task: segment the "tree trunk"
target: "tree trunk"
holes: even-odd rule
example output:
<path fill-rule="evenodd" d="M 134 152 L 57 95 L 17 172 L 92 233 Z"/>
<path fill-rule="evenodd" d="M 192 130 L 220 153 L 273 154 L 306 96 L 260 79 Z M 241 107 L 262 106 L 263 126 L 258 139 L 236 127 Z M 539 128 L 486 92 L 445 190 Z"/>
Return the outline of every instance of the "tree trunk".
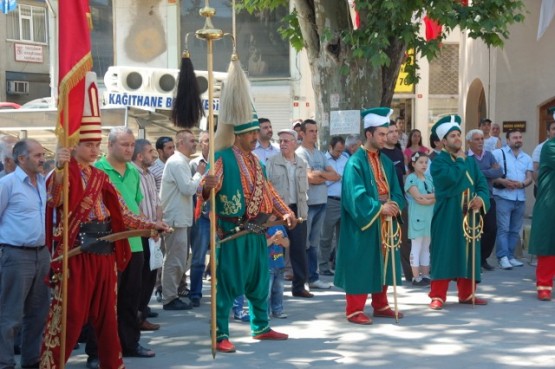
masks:
<path fill-rule="evenodd" d="M 343 44 L 340 36 L 341 32 L 352 29 L 348 6 L 346 1 L 331 0 L 295 0 L 295 6 L 299 15 L 298 17 L 311 69 L 316 108 L 316 120 L 319 126 L 320 149 L 326 150 L 330 137 L 330 112 L 337 110 L 359 110 L 363 108 L 379 106 L 382 94 L 382 71 L 378 68 L 372 68 L 366 60 L 355 60 L 350 49 Z"/>

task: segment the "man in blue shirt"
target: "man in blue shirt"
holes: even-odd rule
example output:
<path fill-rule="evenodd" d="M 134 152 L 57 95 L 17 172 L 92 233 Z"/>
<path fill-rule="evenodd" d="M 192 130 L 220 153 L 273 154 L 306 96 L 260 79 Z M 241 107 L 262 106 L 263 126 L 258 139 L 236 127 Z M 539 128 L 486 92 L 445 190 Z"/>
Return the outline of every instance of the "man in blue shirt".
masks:
<path fill-rule="evenodd" d="M 331 138 L 328 151 L 325 156 L 329 164 L 335 171 L 339 175 L 339 179 L 335 181 L 326 181 L 327 191 L 327 201 L 326 212 L 322 229 L 320 240 L 319 267 L 319 274 L 329 276 L 334 275 L 330 263 L 332 255 L 332 244 L 334 231 L 337 239 L 339 235 L 341 212 L 341 203 L 342 177 L 344 169 L 348 159 L 342 155 L 345 148 L 345 140 L 340 136 L 335 136 Z"/>
<path fill-rule="evenodd" d="M 43 279 L 48 275 L 50 264 L 50 256 L 45 244 L 45 221 L 46 191 L 45 178 L 41 175 L 45 158 L 44 148 L 35 140 L 28 139 L 19 141 L 13 148 L 13 157 L 17 165 L 15 171 L 0 180 L 0 354 L 0 367 L 15 367 L 14 352 L 14 342 L 17 332 L 21 331 L 21 368 L 38 368 L 40 353 L 40 346 L 49 306 L 49 290 Z"/>
<path fill-rule="evenodd" d="M 509 271 L 513 267 L 519 267 L 524 264 L 517 260 L 514 255 L 516 244 L 520 237 L 520 232 L 522 228 L 525 208 L 525 188 L 533 183 L 533 165 L 531 157 L 522 151 L 522 133 L 517 130 L 507 132 L 507 145 L 492 152 L 503 171 L 503 177 L 494 180 L 493 193 L 497 207 L 497 243 L 496 255 L 502 268 Z"/>

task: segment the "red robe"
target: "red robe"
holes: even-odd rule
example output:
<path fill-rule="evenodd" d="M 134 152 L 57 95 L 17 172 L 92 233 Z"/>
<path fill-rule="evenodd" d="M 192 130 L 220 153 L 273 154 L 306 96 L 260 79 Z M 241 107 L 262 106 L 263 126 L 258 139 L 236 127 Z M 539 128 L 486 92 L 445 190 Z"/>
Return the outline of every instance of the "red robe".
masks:
<path fill-rule="evenodd" d="M 83 326 L 90 322 L 94 328 L 99 344 L 98 350 L 100 367 L 110 369 L 124 368 L 119 338 L 116 312 L 117 294 L 117 269 L 124 270 L 132 254 L 126 239 L 115 243 L 115 253 L 107 255 L 85 253 L 72 257 L 68 261 L 69 268 L 68 285 L 65 361 L 67 361 L 78 339 Z M 152 224 L 146 223 L 139 217 L 131 215 L 130 211 L 122 206 L 121 197 L 105 173 L 93 167 L 81 168 L 73 158 L 69 165 L 69 205 L 70 209 L 69 224 L 69 250 L 77 246 L 76 241 L 80 224 L 94 219 L 101 220 L 110 219 L 113 233 L 124 231 L 127 228 L 150 228 Z M 50 308 L 42 346 L 40 368 L 53 369 L 59 368 L 61 335 L 61 308 L 62 300 L 61 282 L 53 285 L 54 295 Z M 61 233 L 52 234 L 53 210 L 57 210 L 57 221 L 61 220 L 61 200 L 60 186 L 49 182 L 47 187 L 50 191 L 47 212 L 47 246 L 52 247 L 53 241 L 57 243 L 53 258 L 62 254 Z M 54 263 L 51 268 L 61 281 L 61 263 Z"/>

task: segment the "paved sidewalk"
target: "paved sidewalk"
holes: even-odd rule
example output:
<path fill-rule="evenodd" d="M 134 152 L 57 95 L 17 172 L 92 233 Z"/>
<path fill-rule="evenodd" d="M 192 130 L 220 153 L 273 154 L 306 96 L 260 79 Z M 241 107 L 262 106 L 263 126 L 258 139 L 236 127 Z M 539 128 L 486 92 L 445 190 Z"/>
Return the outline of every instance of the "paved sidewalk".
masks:
<path fill-rule="evenodd" d="M 150 321 L 162 324 L 160 331 L 143 333 L 141 343 L 155 350 L 157 357 L 150 359 L 125 358 L 126 367 L 135 369 L 166 368 L 338 368 L 408 368 L 412 369 L 435 368 L 455 369 L 460 368 L 486 369 L 497 368 L 555 368 L 555 301 L 541 302 L 536 299 L 534 279 L 535 269 L 526 263 L 524 267 L 483 273 L 477 295 L 489 299 L 489 305 L 476 307 L 457 304 L 454 282 L 451 284 L 446 309 L 434 312 L 428 308 L 427 288 L 407 286 L 398 287 L 399 308 L 406 314 L 398 325 L 392 319 L 376 318 L 371 326 L 358 326 L 347 322 L 344 316 L 344 293 L 335 288 L 321 292 L 316 291 L 313 299 L 292 298 L 289 285 L 286 291 L 285 310 L 289 318 L 272 320 L 272 327 L 291 336 L 288 341 L 261 342 L 251 339 L 248 323 L 230 322 L 231 341 L 237 346 L 237 353 L 229 354 L 218 353 L 215 359 L 211 357 L 209 335 L 209 300 L 205 299 L 200 307 L 190 311 L 180 312 L 163 311 L 160 305 L 154 302 L 151 306 L 161 315 Z M 80 349 L 75 351 L 66 368 L 84 368 L 86 357 L 82 344 Z M 368 302 L 367 313 L 371 314 L 372 310 Z M 331 282 L 332 277 L 322 278 Z M 392 293 L 389 304 L 393 305 Z"/>

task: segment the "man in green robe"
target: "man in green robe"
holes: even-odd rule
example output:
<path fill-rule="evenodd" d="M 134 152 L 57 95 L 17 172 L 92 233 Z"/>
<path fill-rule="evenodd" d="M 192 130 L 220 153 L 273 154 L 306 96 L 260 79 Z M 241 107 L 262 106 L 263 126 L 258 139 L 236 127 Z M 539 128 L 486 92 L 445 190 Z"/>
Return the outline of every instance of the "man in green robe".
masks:
<path fill-rule="evenodd" d="M 337 247 L 335 285 L 346 290 L 346 313 L 348 321 L 357 324 L 371 324 L 372 320 L 363 313 L 368 294 L 372 293 L 372 306 L 374 310 L 373 316 L 391 318 L 395 317 L 395 312 L 389 307 L 387 297 L 387 285 L 394 283 L 393 272 L 395 270 L 395 283 L 401 283 L 401 269 L 399 248 L 387 248 L 382 237 L 382 228 L 387 218 L 392 219 L 394 232 L 399 228 L 397 218 L 405 204 L 405 200 L 397 178 L 393 162 L 379 151 L 385 144 L 392 109 L 382 107 L 362 111 L 365 131 L 366 143 L 353 154 L 347 163 L 343 175 L 341 220 L 342 224 Z M 391 261 L 395 259 L 395 269 Z"/>
<path fill-rule="evenodd" d="M 462 140 L 460 127 L 461 119 L 458 115 L 449 115 L 440 119 L 432 128 L 432 133 L 436 134 L 442 141 L 444 148 L 435 158 L 431 166 L 431 173 L 436 191 L 436 202 L 431 227 L 431 243 L 430 247 L 431 261 L 431 290 L 429 294 L 432 300 L 430 307 L 435 310 L 442 309 L 446 300 L 449 283 L 452 279 L 456 279 L 457 283 L 459 303 L 467 304 L 486 305 L 488 301 L 474 296 L 475 286 L 472 285 L 472 277 L 474 272 L 475 282 L 479 282 L 481 270 L 480 241 L 476 240 L 473 247 L 471 242 L 466 239 L 463 231 L 464 213 L 469 212 L 473 215 L 468 217 L 469 225 L 479 224 L 479 212 L 486 212 L 489 208 L 489 193 L 487 181 L 478 167 L 475 160 L 468 160 L 462 148 Z"/>
<path fill-rule="evenodd" d="M 553 279 L 555 276 L 555 228 L 551 217 L 555 212 L 555 138 L 552 138 L 544 144 L 540 154 L 537 197 L 533 211 L 533 218 L 530 240 L 530 253 L 537 256 L 536 280 L 538 299 L 542 301 L 549 301 L 552 297 Z M 555 106 L 549 109 L 555 120 Z"/>
<path fill-rule="evenodd" d="M 216 190 L 216 207 L 218 235 L 222 238 L 231 235 L 247 223 L 265 223 L 265 219 L 272 214 L 285 221 L 288 227 L 293 228 L 296 224 L 296 217 L 267 180 L 263 166 L 253 152 L 258 139 L 259 124 L 257 119 L 250 122 L 234 126 L 235 141 L 232 147 L 228 147 L 215 153 L 214 175 L 208 175 L 203 179 L 202 198 L 208 200 L 211 188 Z M 235 352 L 235 347 L 229 340 L 229 314 L 235 298 L 244 294 L 249 302 L 252 335 L 255 340 L 286 340 L 288 335 L 274 331 L 269 327 L 267 310 L 269 274 L 266 237 L 263 233 L 248 233 L 232 240 L 219 244 L 216 251 L 217 271 L 217 350 L 221 352 Z"/>

